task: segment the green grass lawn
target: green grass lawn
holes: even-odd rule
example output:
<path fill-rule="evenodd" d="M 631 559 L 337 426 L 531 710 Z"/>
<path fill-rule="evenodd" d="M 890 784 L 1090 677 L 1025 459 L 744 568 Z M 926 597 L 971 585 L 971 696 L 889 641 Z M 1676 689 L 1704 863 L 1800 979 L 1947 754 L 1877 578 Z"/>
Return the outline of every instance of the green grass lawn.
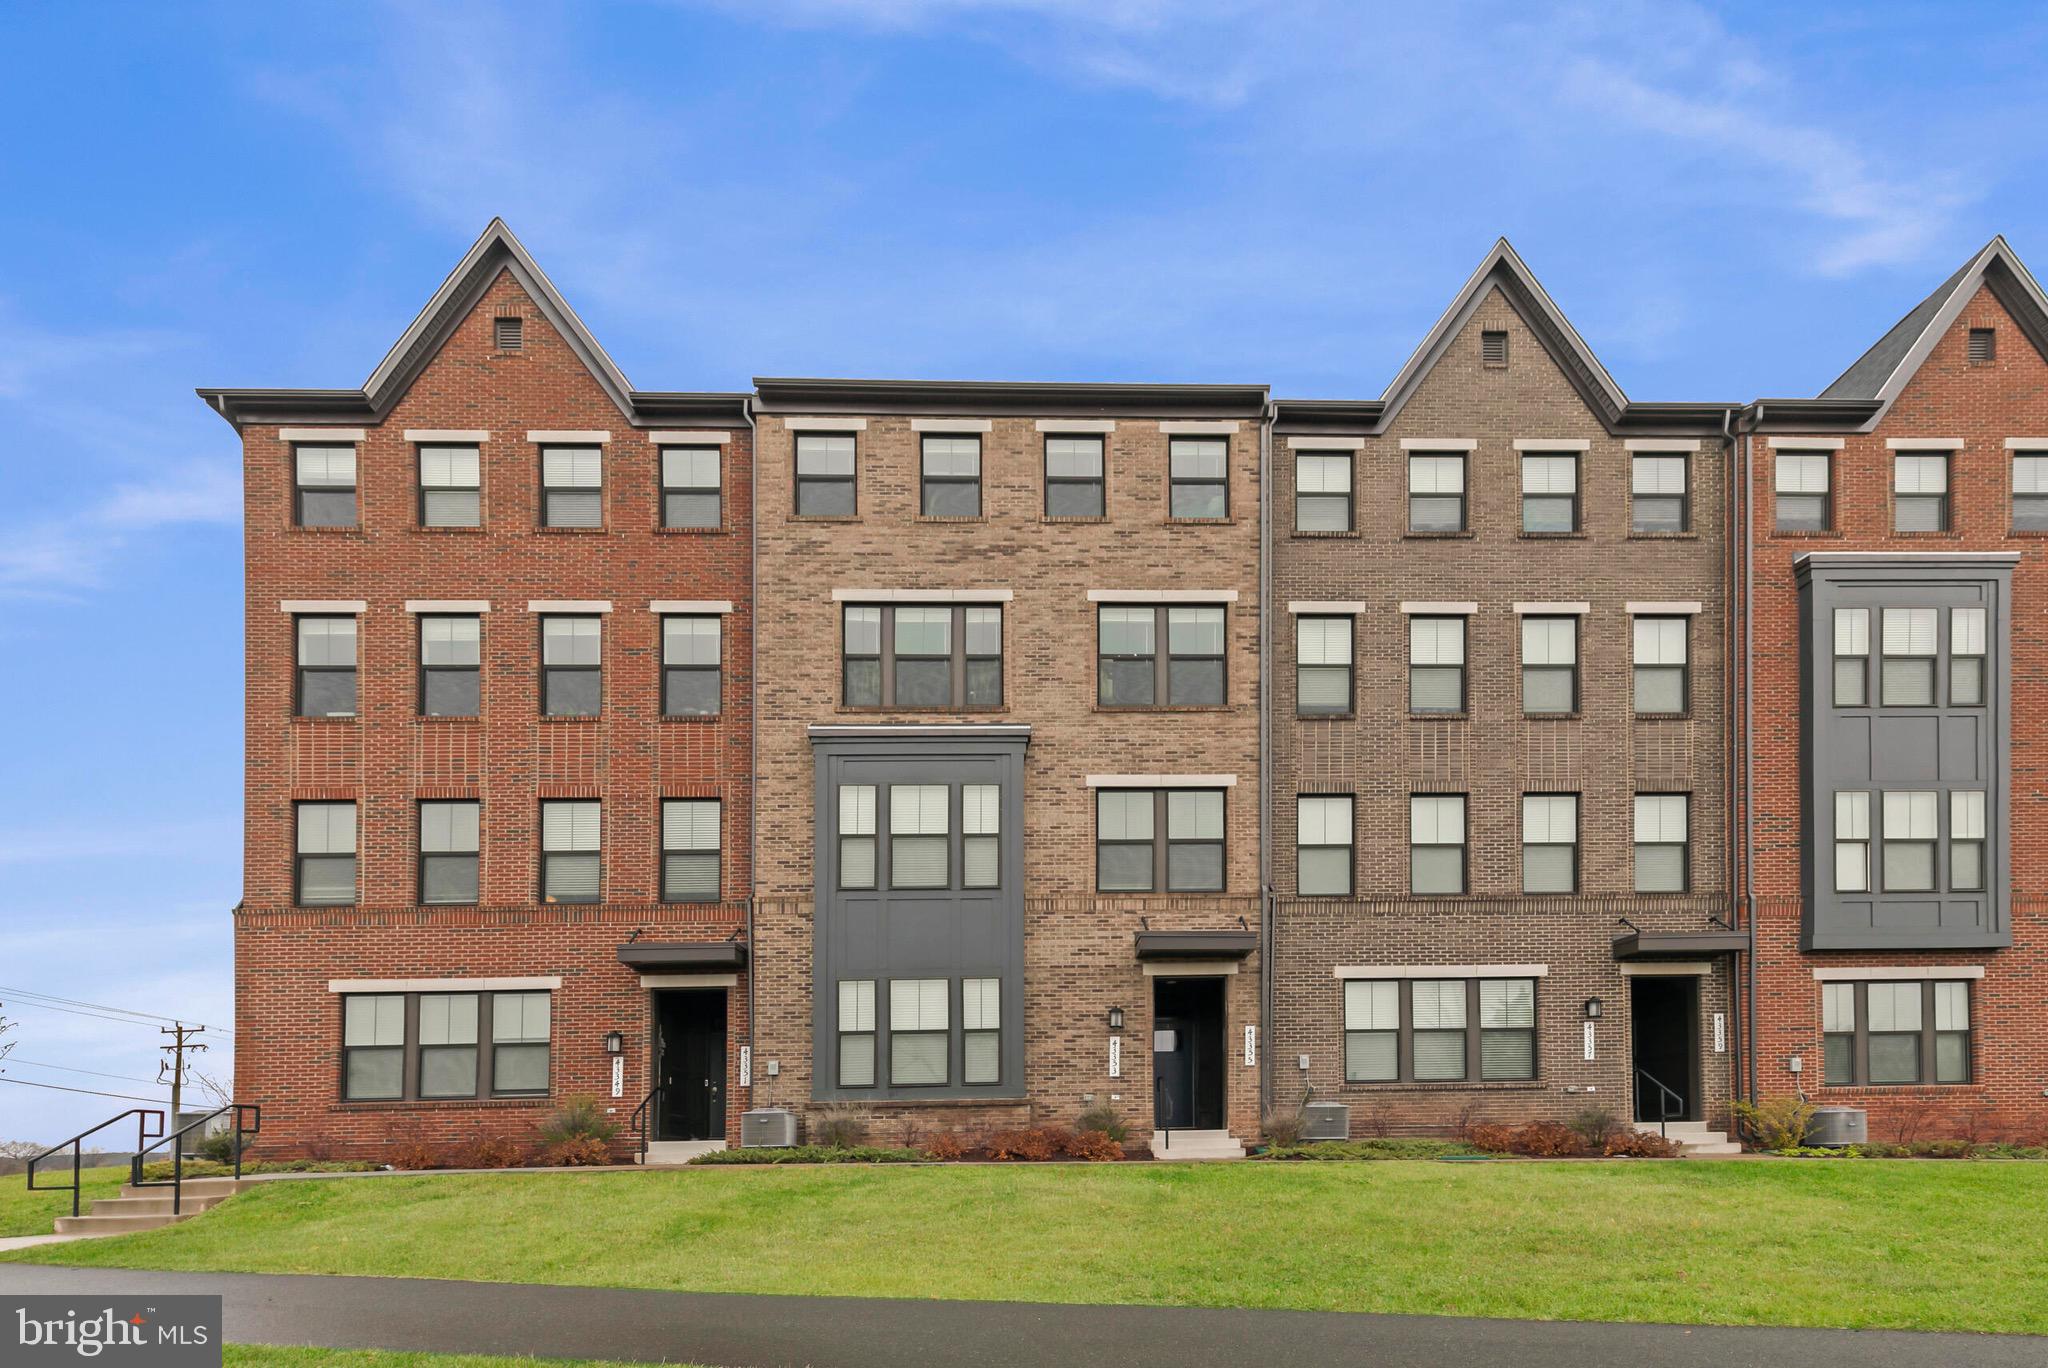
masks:
<path fill-rule="evenodd" d="M 2048 1164 L 1926 1161 L 1646 1162 L 1624 1163 L 1433 1163 L 716 1168 L 623 1175 L 517 1174 L 272 1181 L 178 1228 L 6 1255 L 49 1263 L 276 1272 L 384 1275 L 730 1292 L 1266 1307 L 1513 1317 L 2048 1332 L 2048 1279 L 2014 1273 L 2048 1266 Z"/>
<path fill-rule="evenodd" d="M 68 1186 L 62 1191 L 28 1191 L 24 1174 L 0 1175 L 0 1237 L 52 1234 L 55 1217 L 71 1215 L 71 1200 Z M 84 1169 L 82 1178 L 80 1211 L 87 1212 L 94 1197 L 116 1197 L 129 1172 L 128 1164 Z M 38 1184 L 68 1183 L 68 1169 L 60 1172 L 38 1173 Z"/>
<path fill-rule="evenodd" d="M 630 1368 L 610 1361 L 545 1359 L 462 1354 L 458 1355 L 389 1351 L 243 1345 L 226 1345 L 223 1353 L 224 1368 Z"/>

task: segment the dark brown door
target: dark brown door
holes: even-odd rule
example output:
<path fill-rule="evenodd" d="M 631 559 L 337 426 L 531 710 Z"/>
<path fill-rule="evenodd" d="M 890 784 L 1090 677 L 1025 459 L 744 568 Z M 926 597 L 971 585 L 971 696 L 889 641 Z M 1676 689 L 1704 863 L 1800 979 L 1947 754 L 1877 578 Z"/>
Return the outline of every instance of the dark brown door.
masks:
<path fill-rule="evenodd" d="M 726 989 L 664 991 L 657 993 L 660 1049 L 659 1074 L 662 1088 L 660 1138 L 670 1140 L 713 1140 L 725 1138 Z"/>

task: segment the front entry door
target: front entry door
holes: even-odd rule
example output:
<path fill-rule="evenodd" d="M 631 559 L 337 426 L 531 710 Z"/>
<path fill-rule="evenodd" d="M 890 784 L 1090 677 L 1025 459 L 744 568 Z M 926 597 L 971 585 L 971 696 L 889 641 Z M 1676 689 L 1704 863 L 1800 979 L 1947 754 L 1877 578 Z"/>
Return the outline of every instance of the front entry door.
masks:
<path fill-rule="evenodd" d="M 1669 1120 L 1696 1120 L 1700 1118 L 1697 1077 L 1698 1041 L 1698 979 L 1688 976 L 1643 976 L 1629 978 L 1634 1077 L 1634 1119 L 1642 1123 Z"/>
<path fill-rule="evenodd" d="M 1153 1027 L 1154 1125 L 1161 1130 L 1221 1130 L 1224 1112 L 1223 1005 L 1223 980 L 1220 976 L 1183 979 L 1155 979 Z"/>
<path fill-rule="evenodd" d="M 717 1140 L 725 1137 L 725 1097 L 727 992 L 724 988 L 658 991 L 656 995 L 658 1074 L 662 1089 L 659 1138 L 666 1140 Z"/>

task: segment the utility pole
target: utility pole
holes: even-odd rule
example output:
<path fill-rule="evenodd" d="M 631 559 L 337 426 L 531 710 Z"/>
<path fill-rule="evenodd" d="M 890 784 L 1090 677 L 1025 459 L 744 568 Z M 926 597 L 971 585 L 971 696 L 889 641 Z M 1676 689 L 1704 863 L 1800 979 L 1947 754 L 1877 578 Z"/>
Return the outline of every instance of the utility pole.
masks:
<path fill-rule="evenodd" d="M 188 1053 L 204 1052 L 209 1048 L 207 1044 L 196 1042 L 196 1037 L 205 1031 L 204 1025 L 186 1027 L 181 1021 L 170 1027 L 160 1028 L 160 1034 L 172 1037 L 171 1042 L 162 1047 L 163 1052 L 171 1056 L 170 1060 L 160 1065 L 159 1082 L 168 1081 L 171 1094 L 171 1132 L 175 1132 L 182 1099 L 182 1089 L 187 1067 L 186 1058 Z"/>

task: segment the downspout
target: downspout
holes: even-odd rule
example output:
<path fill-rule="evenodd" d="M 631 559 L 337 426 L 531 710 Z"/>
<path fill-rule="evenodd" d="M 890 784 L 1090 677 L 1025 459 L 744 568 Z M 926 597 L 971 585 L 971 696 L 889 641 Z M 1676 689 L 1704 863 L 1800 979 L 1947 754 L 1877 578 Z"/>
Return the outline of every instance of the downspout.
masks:
<path fill-rule="evenodd" d="M 1760 402 L 1754 405 L 1742 437 L 1744 505 L 1742 521 L 1743 578 L 1741 599 L 1742 657 L 1742 887 L 1744 922 L 1752 938 L 1747 960 L 1747 1009 L 1750 1023 L 1747 1066 L 1750 1105 L 1759 1104 L 1756 984 L 1757 931 L 1754 886 L 1753 683 L 1754 539 L 1753 450 L 1754 432 L 1762 420 L 1764 405 Z"/>
<path fill-rule="evenodd" d="M 748 949 L 746 1041 L 749 1057 L 747 1104 L 753 1110 L 755 1097 L 755 1073 L 762 1067 L 757 1048 L 756 1010 L 759 963 L 756 936 L 756 893 L 760 883 L 758 874 L 759 730 L 758 642 L 759 638 L 758 431 L 754 413 L 754 395 L 743 397 L 742 416 L 749 429 L 749 460 L 750 486 L 749 509 L 750 563 L 747 591 L 749 656 L 749 750 L 748 799 L 749 821 L 749 884 L 745 907 L 745 936 Z"/>
<path fill-rule="evenodd" d="M 1736 454 L 1735 409 L 1724 409 L 1722 426 L 1723 462 L 1728 494 L 1727 528 L 1721 550 L 1724 602 L 1732 606 L 1736 599 L 1736 553 L 1731 542 L 1741 525 L 1735 463 Z M 1749 964 L 1739 950 L 1732 959 L 1731 1014 L 1733 1031 L 1731 1097 L 1742 1097 L 1747 1030 L 1750 1023 L 1743 1001 L 1743 981 Z M 1737 728 L 1734 722 L 1734 705 L 1737 689 L 1733 671 L 1724 667 L 1724 810 L 1731 822 L 1737 809 Z M 1733 833 L 1724 829 L 1723 852 L 1724 876 L 1722 885 L 1729 895 L 1728 912 L 1731 925 L 1741 925 L 1737 880 L 1738 861 Z M 1731 613 L 1723 612 L 1724 662 L 1733 657 L 1737 629 Z"/>
<path fill-rule="evenodd" d="M 1276 909 L 1271 879 L 1271 699 L 1270 680 L 1272 605 L 1270 600 L 1272 543 L 1271 470 L 1272 435 L 1278 406 L 1268 399 L 1260 423 L 1260 505 L 1258 685 L 1259 709 L 1258 761 L 1259 787 L 1259 885 L 1261 902 L 1260 985 L 1260 1108 L 1261 1120 L 1273 1107 L 1274 1002 Z"/>

